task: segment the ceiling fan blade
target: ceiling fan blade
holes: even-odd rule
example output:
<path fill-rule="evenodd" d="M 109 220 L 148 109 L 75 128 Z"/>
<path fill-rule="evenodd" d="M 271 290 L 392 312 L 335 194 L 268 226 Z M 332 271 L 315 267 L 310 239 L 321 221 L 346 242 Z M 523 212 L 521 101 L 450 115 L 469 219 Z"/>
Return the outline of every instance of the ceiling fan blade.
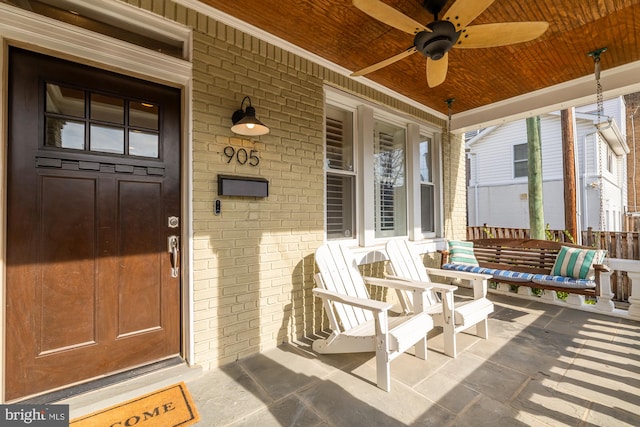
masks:
<path fill-rule="evenodd" d="M 448 68 L 448 53 L 446 53 L 441 59 L 437 60 L 432 60 L 431 58 L 427 58 L 427 82 L 429 87 L 432 88 L 439 85 L 444 82 L 447 74 Z"/>
<path fill-rule="evenodd" d="M 547 29 L 549 25 L 547 22 L 539 21 L 533 21 L 529 22 L 513 22 L 486 24 L 466 27 L 454 47 L 459 48 L 482 48 L 507 45 L 529 41 L 541 36 Z"/>
<path fill-rule="evenodd" d="M 430 29 L 379 0 L 353 0 L 353 5 L 365 13 L 378 20 L 388 25 L 410 34 L 414 34 L 420 31 L 431 31 Z"/>
<path fill-rule="evenodd" d="M 450 21 L 455 25 L 457 31 L 461 30 L 474 20 L 479 15 L 492 4 L 495 0 L 457 0 L 444 14 L 442 19 Z"/>
<path fill-rule="evenodd" d="M 411 47 L 403 52 L 394 56 L 360 70 L 352 73 L 351 76 L 354 77 L 361 76 L 372 72 L 387 66 L 409 56 L 417 51 L 415 47 Z"/>

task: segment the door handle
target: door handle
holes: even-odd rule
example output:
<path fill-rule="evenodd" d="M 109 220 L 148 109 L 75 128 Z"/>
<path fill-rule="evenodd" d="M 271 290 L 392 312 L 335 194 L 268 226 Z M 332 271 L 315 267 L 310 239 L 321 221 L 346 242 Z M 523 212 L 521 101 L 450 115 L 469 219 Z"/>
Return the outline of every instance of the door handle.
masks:
<path fill-rule="evenodd" d="M 175 278 L 179 277 L 179 236 L 173 235 L 168 237 L 168 252 L 170 253 L 171 269 L 171 277 Z"/>

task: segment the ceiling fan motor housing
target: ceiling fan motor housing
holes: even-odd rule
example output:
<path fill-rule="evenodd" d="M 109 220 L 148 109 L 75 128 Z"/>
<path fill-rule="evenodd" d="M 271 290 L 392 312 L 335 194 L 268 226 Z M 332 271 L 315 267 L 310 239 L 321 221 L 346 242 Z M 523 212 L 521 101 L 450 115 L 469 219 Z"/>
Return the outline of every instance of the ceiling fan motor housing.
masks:
<path fill-rule="evenodd" d="M 458 40 L 460 33 L 455 31 L 455 27 L 451 22 L 440 20 L 427 25 L 433 32 L 423 31 L 416 34 L 414 40 L 414 44 L 417 50 L 427 57 L 433 60 L 439 60 L 447 53 Z"/>

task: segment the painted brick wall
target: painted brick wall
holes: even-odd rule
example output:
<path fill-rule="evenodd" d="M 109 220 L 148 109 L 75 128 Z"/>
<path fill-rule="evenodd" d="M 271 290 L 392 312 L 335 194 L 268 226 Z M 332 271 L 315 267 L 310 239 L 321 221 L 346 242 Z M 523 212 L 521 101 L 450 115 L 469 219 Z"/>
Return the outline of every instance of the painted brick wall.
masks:
<path fill-rule="evenodd" d="M 196 362 L 207 369 L 227 363 L 295 338 L 310 334 L 322 327 L 323 318 L 321 308 L 312 295 L 314 266 L 313 252 L 324 241 L 323 85 L 328 84 L 444 127 L 443 120 L 345 77 L 174 3 L 162 0 L 127 0 L 132 4 L 194 28 L 193 41 L 192 152 L 193 180 L 193 265 Z M 447 235 L 465 235 L 464 153 L 461 139 L 454 150 L 445 148 L 445 171 L 452 170 L 450 178 L 445 175 L 445 200 L 449 199 L 449 188 L 456 188 L 451 203 L 445 202 L 445 210 L 453 211 L 452 221 L 447 220 Z M 217 190 L 217 174 L 264 177 L 269 180 L 269 197 L 263 199 L 219 196 Z M 246 95 L 250 96 L 258 117 L 272 129 L 268 135 L 252 138 L 240 138 L 230 133 L 231 115 Z M 234 158 L 229 162 L 224 152 L 225 148 L 257 150 L 260 161 L 258 166 L 240 165 Z M 221 200 L 221 215 L 214 215 L 213 207 L 216 198 Z"/>
<path fill-rule="evenodd" d="M 194 218 L 194 277 L 196 362 L 203 364 L 223 364 L 276 345 L 293 335 L 303 334 L 306 313 L 312 313 L 314 301 L 308 290 L 312 287 L 313 260 L 311 255 L 323 239 L 323 81 L 307 72 L 305 62 L 281 50 L 209 19 L 206 32 L 194 32 L 193 152 Z M 217 192 L 217 174 L 258 176 L 269 180 L 269 195 L 266 199 L 220 196 Z M 272 129 L 270 134 L 252 139 L 234 136 L 230 131 L 230 113 L 238 108 L 243 97 L 249 95 L 259 118 Z M 224 154 L 225 146 L 229 154 L 233 150 L 256 150 L 260 160 L 258 166 L 242 165 L 237 158 L 230 159 Z M 213 207 L 216 198 L 221 201 L 221 215 L 214 215 Z"/>
<path fill-rule="evenodd" d="M 449 138 L 446 133 L 443 137 L 443 162 L 444 168 L 443 179 L 444 183 L 445 235 L 446 239 L 466 239 L 467 209 L 465 152 L 464 151 L 464 135 L 451 134 L 449 143 Z"/>

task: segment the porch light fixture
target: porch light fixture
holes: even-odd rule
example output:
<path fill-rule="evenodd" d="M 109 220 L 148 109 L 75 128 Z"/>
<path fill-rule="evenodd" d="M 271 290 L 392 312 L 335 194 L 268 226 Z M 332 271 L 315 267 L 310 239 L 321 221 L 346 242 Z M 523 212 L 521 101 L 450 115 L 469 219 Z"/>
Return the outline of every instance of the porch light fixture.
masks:
<path fill-rule="evenodd" d="M 251 100 L 249 96 L 245 96 L 241 103 L 241 108 L 233 113 L 232 118 L 233 125 L 230 130 L 238 135 L 253 136 L 263 135 L 269 133 L 269 128 L 256 118 L 255 108 L 251 104 Z M 243 111 L 243 105 L 248 100 L 249 104 Z"/>

